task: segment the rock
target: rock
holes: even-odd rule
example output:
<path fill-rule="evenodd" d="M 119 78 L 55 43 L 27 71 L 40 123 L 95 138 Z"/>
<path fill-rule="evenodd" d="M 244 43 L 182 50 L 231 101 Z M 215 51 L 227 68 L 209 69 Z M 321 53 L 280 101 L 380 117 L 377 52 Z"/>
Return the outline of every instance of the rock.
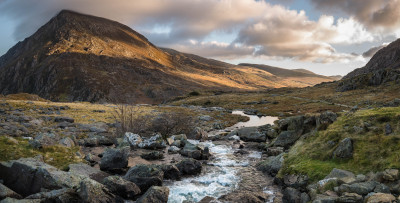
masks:
<path fill-rule="evenodd" d="M 108 203 L 121 202 L 121 200 L 119 200 L 103 185 L 93 180 L 89 179 L 84 179 L 86 180 L 81 181 L 78 193 L 81 199 L 85 202 L 89 202 Z"/>
<path fill-rule="evenodd" d="M 183 175 L 195 175 L 200 174 L 202 169 L 202 165 L 199 161 L 192 159 L 185 159 L 176 164 L 176 166 Z"/>
<path fill-rule="evenodd" d="M 214 119 L 210 116 L 208 115 L 201 115 L 203 116 L 199 116 L 198 119 L 202 121 L 210 121 Z"/>
<path fill-rule="evenodd" d="M 174 139 L 174 141 L 180 140 L 178 141 L 186 141 L 187 140 L 187 136 L 184 134 L 180 134 L 178 135 L 174 135 L 170 137 Z"/>
<path fill-rule="evenodd" d="M 282 147 L 268 147 L 266 151 L 267 151 L 267 155 L 270 156 L 278 156 L 278 155 L 283 153 L 284 152 L 284 148 Z"/>
<path fill-rule="evenodd" d="M 60 144 L 64 146 L 67 147 L 71 148 L 69 147 L 73 147 L 75 146 L 75 142 L 70 138 L 69 137 L 65 137 L 63 138 L 59 141 L 59 145 Z"/>
<path fill-rule="evenodd" d="M 158 149 L 162 149 L 166 148 L 166 144 L 161 135 L 159 134 L 157 134 L 147 139 L 145 139 L 141 142 L 138 145 L 139 148 L 147 149 L 151 149 L 153 150 Z"/>
<path fill-rule="evenodd" d="M 353 143 L 351 138 L 345 138 L 339 143 L 338 147 L 334 150 L 333 155 L 334 158 L 340 158 L 344 159 L 348 158 L 352 158 L 353 154 Z"/>
<path fill-rule="evenodd" d="M 333 188 L 339 186 L 339 180 L 336 178 L 328 178 L 326 179 L 325 179 L 318 181 L 315 189 L 317 189 L 322 193 L 327 191 L 328 190 L 333 190 Z M 310 190 L 310 186 L 308 186 L 309 191 Z"/>
<path fill-rule="evenodd" d="M 355 193 L 350 193 L 344 192 L 338 199 L 337 201 L 340 203 L 361 203 L 363 202 L 363 198 L 362 196 Z"/>
<path fill-rule="evenodd" d="M 63 122 L 74 123 L 74 119 L 70 117 L 55 117 L 54 120 L 54 122 Z"/>
<path fill-rule="evenodd" d="M 110 191 L 111 192 L 124 198 L 131 199 L 133 199 L 138 196 L 141 192 L 140 188 L 134 183 L 126 180 L 122 178 L 119 176 L 109 176 L 103 180 L 103 183 Z"/>
<path fill-rule="evenodd" d="M 176 154 L 180 152 L 180 148 L 179 148 L 176 146 L 172 146 L 168 148 L 168 153 L 171 154 Z"/>
<path fill-rule="evenodd" d="M 218 202 L 231 202 L 250 203 L 264 203 L 268 201 L 269 195 L 265 193 L 261 192 L 257 192 L 249 191 L 243 190 L 245 191 L 238 190 L 221 196 L 218 200 L 221 200 Z"/>
<path fill-rule="evenodd" d="M 163 177 L 164 179 L 173 180 L 180 180 L 181 178 L 181 173 L 178 168 L 174 165 L 157 165 L 156 167 L 163 171 L 164 175 Z"/>
<path fill-rule="evenodd" d="M 389 203 L 396 202 L 396 198 L 391 194 L 379 193 L 375 193 L 366 198 L 365 202 L 368 203 Z"/>
<path fill-rule="evenodd" d="M 266 134 L 262 133 L 258 130 L 258 127 L 245 127 L 238 130 L 237 129 L 237 134 L 243 141 L 250 142 L 265 142 L 266 140 Z"/>
<path fill-rule="evenodd" d="M 82 200 L 77 196 L 77 195 L 74 189 L 67 188 L 63 188 L 63 189 L 54 190 L 50 191 L 46 191 L 38 193 L 33 194 L 26 197 L 24 198 L 27 199 L 34 199 L 32 200 L 40 199 L 42 203 L 43 202 L 66 202 L 64 203 L 71 202 L 78 202 Z"/>
<path fill-rule="evenodd" d="M 310 196 L 306 193 L 302 192 L 304 193 L 301 193 L 300 198 L 300 202 L 303 203 L 307 203 L 311 201 Z"/>
<path fill-rule="evenodd" d="M 318 194 L 315 199 L 315 200 L 312 201 L 312 203 L 335 203 L 337 201 L 338 197 L 332 196 L 330 196 Z"/>
<path fill-rule="evenodd" d="M 283 181 L 286 186 L 289 187 L 297 189 L 302 190 L 304 191 L 306 186 L 307 186 L 308 182 L 308 176 L 306 175 L 299 175 L 292 174 L 288 175 L 285 175 Z"/>
<path fill-rule="evenodd" d="M 329 175 L 325 177 L 325 179 L 336 178 L 341 182 L 339 183 L 345 183 L 347 184 L 355 182 L 355 175 L 351 172 L 339 169 L 334 168 L 330 173 Z"/>
<path fill-rule="evenodd" d="M 399 170 L 395 169 L 385 169 L 387 170 L 383 171 L 383 177 L 382 175 L 383 180 L 389 182 L 398 180 L 399 176 Z"/>
<path fill-rule="evenodd" d="M 369 182 L 356 183 L 350 184 L 344 184 L 340 185 L 338 189 L 340 193 L 348 192 L 349 193 L 354 193 L 365 196 L 366 195 L 371 192 L 373 192 L 378 183 L 376 182 L 369 181 Z"/>
<path fill-rule="evenodd" d="M 0 200 L 4 199 L 8 197 L 12 198 L 21 199 L 22 197 L 22 196 L 18 194 L 4 185 L 0 183 Z"/>
<path fill-rule="evenodd" d="M 180 152 L 181 155 L 184 156 L 198 160 L 202 160 L 203 158 L 203 150 L 201 150 L 198 146 L 191 143 L 187 141 L 185 141 L 185 145 L 183 149 Z"/>
<path fill-rule="evenodd" d="M 203 140 L 207 140 L 208 136 L 206 132 L 202 129 L 198 127 L 197 127 L 189 134 L 188 139 L 200 140 L 205 141 Z"/>
<path fill-rule="evenodd" d="M 141 143 L 143 141 L 141 137 L 140 136 L 140 135 L 129 132 L 126 132 L 124 137 L 124 141 L 125 140 L 129 143 L 132 148 L 137 148 L 140 142 Z"/>
<path fill-rule="evenodd" d="M 164 158 L 164 156 L 162 152 L 157 151 L 153 151 L 151 152 L 145 153 L 141 155 L 140 155 L 143 159 L 150 160 L 159 160 Z"/>
<path fill-rule="evenodd" d="M 121 149 L 117 148 L 113 149 L 112 148 L 108 148 L 104 151 L 102 159 L 101 157 L 100 169 L 104 171 L 121 171 L 121 169 L 123 169 L 127 167 L 128 163 L 128 159 L 129 149 L 125 148 Z"/>
<path fill-rule="evenodd" d="M 79 174 L 87 177 L 101 183 L 103 180 L 105 178 L 109 176 L 110 175 L 106 173 L 102 171 L 101 171 L 97 168 L 92 167 L 86 164 L 80 163 L 76 163 L 78 164 L 70 164 L 69 167 L 69 172 L 76 174 Z"/>
<path fill-rule="evenodd" d="M 301 199 L 301 195 L 300 191 L 297 190 L 293 188 L 289 187 L 288 187 L 282 191 L 283 196 L 283 202 L 294 203 L 300 203 Z"/>
<path fill-rule="evenodd" d="M 139 164 L 129 169 L 125 176 L 123 178 L 134 183 L 141 189 L 142 193 L 146 191 L 152 186 L 161 186 L 162 184 L 164 174 L 162 170 L 161 170 L 155 166 Z"/>
<path fill-rule="evenodd" d="M 216 198 L 208 196 L 205 197 L 198 202 L 199 203 L 218 203 L 219 202 Z"/>
<path fill-rule="evenodd" d="M 95 160 L 93 155 L 90 153 L 86 155 L 85 155 L 84 159 L 88 162 L 91 164 L 89 165 L 93 165 L 92 166 L 96 164 L 96 160 Z"/>
<path fill-rule="evenodd" d="M 276 175 L 282 166 L 284 158 L 283 159 L 283 154 L 280 154 L 280 155 L 273 157 L 268 157 L 267 160 L 260 162 L 257 165 L 257 169 L 263 172 L 274 176 L 275 175 Z"/>
<path fill-rule="evenodd" d="M 296 132 L 297 131 L 284 131 L 282 132 L 281 132 L 279 136 L 278 136 L 273 144 L 273 146 L 280 147 L 288 148 L 296 142 L 301 136 L 301 134 Z"/>
<path fill-rule="evenodd" d="M 316 127 L 320 130 L 325 130 L 328 126 L 330 124 L 337 120 L 337 114 L 329 111 L 322 113 L 318 116 L 317 115 L 316 122 Z"/>
<path fill-rule="evenodd" d="M 50 146 L 57 144 L 59 137 L 57 134 L 53 133 L 38 133 L 33 140 L 29 140 L 29 144 L 34 148 L 38 149 L 43 147 Z"/>
<path fill-rule="evenodd" d="M 386 193 L 390 194 L 391 192 L 389 187 L 381 183 L 377 185 L 374 190 L 375 193 Z"/>
<path fill-rule="evenodd" d="M 167 203 L 168 201 L 169 192 L 169 188 L 167 187 L 152 186 L 145 194 L 136 201 L 138 203 L 156 203 L 154 202 L 161 203 Z"/>
<path fill-rule="evenodd" d="M 385 134 L 387 135 L 392 134 L 393 131 L 391 126 L 388 122 L 385 126 Z"/>

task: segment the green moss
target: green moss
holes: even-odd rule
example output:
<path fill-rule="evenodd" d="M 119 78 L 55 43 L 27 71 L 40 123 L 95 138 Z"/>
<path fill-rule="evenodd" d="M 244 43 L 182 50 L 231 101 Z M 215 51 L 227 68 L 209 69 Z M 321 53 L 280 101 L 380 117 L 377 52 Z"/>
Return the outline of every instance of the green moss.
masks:
<path fill-rule="evenodd" d="M 351 171 L 355 173 L 366 173 L 372 171 L 380 171 L 389 168 L 400 168 L 400 137 L 399 122 L 400 108 L 383 108 L 359 111 L 353 114 L 344 114 L 340 116 L 336 122 L 331 125 L 324 131 L 320 131 L 314 136 L 299 141 L 292 147 L 285 160 L 284 165 L 279 174 L 281 175 L 296 173 L 307 174 L 313 182 L 323 178 L 334 168 L 338 168 Z M 352 138 L 353 142 L 353 157 L 350 159 L 333 159 L 332 154 L 340 141 L 348 137 Z M 394 131 L 391 135 L 385 135 L 385 125 L 389 123 Z"/>
<path fill-rule="evenodd" d="M 74 154 L 79 151 L 79 147 L 75 147 L 69 148 L 61 146 L 55 146 L 45 147 L 41 149 L 33 149 L 29 144 L 27 140 L 16 138 L 17 142 L 13 141 L 3 135 L 0 139 L 0 161 L 4 161 L 15 160 L 24 157 L 33 157 L 37 155 L 42 155 L 45 162 L 51 165 L 61 169 L 66 169 L 70 163 L 77 163 L 83 161 L 78 157 Z"/>

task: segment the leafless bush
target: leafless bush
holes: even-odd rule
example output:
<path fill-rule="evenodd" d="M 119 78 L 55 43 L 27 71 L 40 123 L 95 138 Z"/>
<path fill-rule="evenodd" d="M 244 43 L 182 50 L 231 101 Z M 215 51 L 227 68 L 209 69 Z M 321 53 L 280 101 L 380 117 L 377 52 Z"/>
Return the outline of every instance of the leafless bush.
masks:
<path fill-rule="evenodd" d="M 191 132 L 194 128 L 196 123 L 192 116 L 187 115 L 183 113 L 168 112 L 164 112 L 159 114 L 150 114 L 146 113 L 143 109 L 138 106 L 124 105 L 119 105 L 116 109 L 114 113 L 114 117 L 118 123 L 117 130 L 117 135 L 122 135 L 126 132 L 130 132 L 142 135 L 146 135 L 158 132 L 165 138 L 175 134 L 187 134 Z"/>

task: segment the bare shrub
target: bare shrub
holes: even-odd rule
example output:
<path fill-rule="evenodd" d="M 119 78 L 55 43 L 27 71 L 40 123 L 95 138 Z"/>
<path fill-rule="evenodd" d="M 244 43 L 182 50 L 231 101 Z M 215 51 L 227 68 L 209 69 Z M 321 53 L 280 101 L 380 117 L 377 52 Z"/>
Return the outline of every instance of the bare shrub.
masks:
<path fill-rule="evenodd" d="M 143 133 L 147 131 L 148 127 L 151 122 L 152 116 L 147 114 L 145 111 L 138 106 L 124 105 L 119 105 L 116 109 L 115 108 L 114 117 L 119 125 L 117 127 L 117 133 L 118 135 L 122 135 L 126 132 L 130 132 L 138 134 Z"/>
<path fill-rule="evenodd" d="M 159 133 L 165 138 L 175 134 L 188 134 L 192 131 L 195 126 L 195 121 L 192 116 L 187 115 L 183 113 L 162 113 L 153 119 L 151 127 L 154 132 L 158 132 Z"/>

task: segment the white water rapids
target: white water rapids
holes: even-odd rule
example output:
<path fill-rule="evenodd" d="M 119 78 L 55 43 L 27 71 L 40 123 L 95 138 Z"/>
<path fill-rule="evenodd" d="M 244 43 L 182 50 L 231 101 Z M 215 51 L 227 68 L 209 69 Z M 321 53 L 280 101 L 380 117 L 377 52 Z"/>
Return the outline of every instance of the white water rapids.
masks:
<path fill-rule="evenodd" d="M 213 154 L 214 158 L 208 162 L 206 166 L 203 168 L 202 173 L 198 176 L 184 178 L 179 181 L 166 181 L 165 185 L 169 187 L 170 191 L 168 202 L 171 203 L 181 203 L 186 200 L 193 202 L 197 202 L 207 196 L 213 197 L 217 198 L 232 191 L 237 188 L 241 178 L 236 173 L 243 167 L 249 167 L 249 161 L 259 159 L 261 158 L 261 152 L 255 151 L 249 151 L 250 153 L 246 155 L 245 159 L 238 160 L 234 155 L 235 150 L 231 146 L 225 145 L 217 145 L 209 141 L 199 143 L 198 141 L 190 140 L 194 144 L 201 144 L 209 147 L 211 153 Z M 231 127 L 225 129 L 223 132 L 230 131 L 239 128 L 244 127 L 259 126 L 273 123 L 278 118 L 267 116 L 262 117 L 245 115 L 242 111 L 235 111 L 232 113 L 247 116 L 251 119 L 246 122 L 241 122 Z M 268 193 L 271 192 L 267 190 L 264 192 Z"/>

